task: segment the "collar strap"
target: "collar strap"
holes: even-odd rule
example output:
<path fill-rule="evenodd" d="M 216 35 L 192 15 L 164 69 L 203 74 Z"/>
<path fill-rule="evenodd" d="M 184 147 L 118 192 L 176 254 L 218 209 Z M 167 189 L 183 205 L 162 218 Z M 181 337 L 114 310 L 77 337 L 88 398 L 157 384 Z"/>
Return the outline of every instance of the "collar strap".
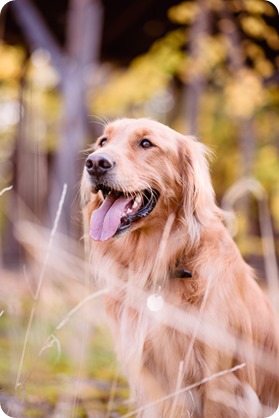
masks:
<path fill-rule="evenodd" d="M 175 269 L 174 272 L 174 276 L 173 274 L 172 278 L 192 278 L 192 272 L 188 270 L 184 269 Z"/>

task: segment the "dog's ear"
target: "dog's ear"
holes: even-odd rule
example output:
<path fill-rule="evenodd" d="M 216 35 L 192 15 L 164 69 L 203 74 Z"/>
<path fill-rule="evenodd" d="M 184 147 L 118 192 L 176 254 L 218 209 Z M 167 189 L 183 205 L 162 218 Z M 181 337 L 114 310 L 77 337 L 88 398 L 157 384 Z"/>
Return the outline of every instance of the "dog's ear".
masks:
<path fill-rule="evenodd" d="M 207 226 L 215 219 L 218 212 L 219 211 L 215 203 L 215 194 L 212 185 L 209 170 L 208 160 L 211 153 L 206 146 L 199 142 L 195 137 L 189 136 L 185 136 L 179 135 L 180 173 L 182 188 L 182 215 L 184 218 L 184 223 L 189 225 L 189 232 L 195 241 L 195 237 L 199 232 L 201 226 Z"/>

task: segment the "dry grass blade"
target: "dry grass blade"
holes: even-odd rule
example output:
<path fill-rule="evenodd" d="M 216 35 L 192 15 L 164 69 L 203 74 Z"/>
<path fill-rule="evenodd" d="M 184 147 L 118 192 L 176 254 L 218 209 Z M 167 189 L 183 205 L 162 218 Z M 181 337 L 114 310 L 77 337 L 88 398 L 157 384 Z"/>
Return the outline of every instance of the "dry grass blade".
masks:
<path fill-rule="evenodd" d="M 1 190 L 0 192 L 0 196 L 1 196 L 8 191 L 12 190 L 13 188 L 13 186 L 8 186 L 10 187 L 7 187 Z"/>
<path fill-rule="evenodd" d="M 25 356 L 26 348 L 31 328 L 35 314 L 40 293 L 46 269 L 50 255 L 54 237 L 57 230 L 58 225 L 62 210 L 63 205 L 65 198 L 67 190 L 67 186 L 68 185 L 64 184 L 56 215 L 54 222 L 53 227 L 51 231 L 49 240 L 48 247 L 43 265 L 39 279 L 37 289 L 35 293 L 34 301 L 32 309 L 29 318 L 24 340 L 22 352 L 18 369 L 16 380 L 15 389 L 19 388 L 21 386 L 20 383 L 21 376 L 23 364 Z"/>
<path fill-rule="evenodd" d="M 113 408 L 113 402 L 115 397 L 117 386 L 118 381 L 119 377 L 120 374 L 118 368 L 115 373 L 114 379 L 113 379 L 110 391 L 109 398 L 107 404 L 107 409 L 106 414 L 104 418 L 109 418 Z"/>
<path fill-rule="evenodd" d="M 178 400 L 178 393 L 181 388 L 182 384 L 183 375 L 184 361 L 180 361 L 179 365 L 177 381 L 175 393 L 177 394 L 174 397 L 174 401 L 172 407 L 169 418 L 175 418 L 175 410 Z"/>
<path fill-rule="evenodd" d="M 246 365 L 247 364 L 243 363 L 232 368 L 218 372 L 201 380 L 200 381 L 183 388 L 178 390 L 155 401 L 147 404 L 142 407 L 141 407 L 122 416 L 122 418 L 127 418 L 132 416 L 137 413 L 141 412 L 155 405 L 172 398 L 186 392 L 191 390 L 198 386 L 206 383 L 212 380 L 225 375 L 236 371 L 246 366 Z"/>
<path fill-rule="evenodd" d="M 60 322 L 56 327 L 51 335 L 48 336 L 47 341 L 41 349 L 39 353 L 39 356 L 48 348 L 52 347 L 54 342 L 57 343 L 57 339 L 59 341 L 55 335 L 55 333 L 63 328 L 67 322 L 71 319 L 71 317 L 75 314 L 87 303 L 107 293 L 111 290 L 110 288 L 107 288 L 100 290 L 91 294 L 87 296 L 80 302 L 71 310 L 68 313 Z"/>
<path fill-rule="evenodd" d="M 266 192 L 260 183 L 255 178 L 243 178 L 232 186 L 225 194 L 222 201 L 222 205 L 225 210 L 232 211 L 235 203 L 241 198 L 250 193 L 254 196 L 257 201 L 259 214 L 259 220 L 260 230 L 263 247 L 264 262 L 268 287 L 269 297 L 275 308 L 277 308 L 279 291 L 279 275 L 276 254 L 275 244 L 272 227 L 271 217 L 268 204 L 268 200 Z M 233 229 L 235 233 L 235 225 Z"/>
<path fill-rule="evenodd" d="M 151 276 L 156 278 L 153 285 L 158 287 L 163 283 L 160 283 L 160 280 L 164 280 L 165 278 L 164 277 L 160 279 L 161 274 L 159 266 L 163 263 L 166 250 L 168 244 L 168 240 L 170 235 L 171 229 L 175 219 L 175 215 L 171 214 L 167 220 L 166 224 L 165 225 L 160 244 L 154 263 L 153 270 L 151 273 Z M 153 291 L 156 291 L 155 287 Z"/>
<path fill-rule="evenodd" d="M 166 302 L 165 302 L 161 310 L 154 313 L 146 309 L 144 313 L 147 315 L 152 315 L 153 320 L 158 321 L 160 324 L 168 326 L 183 334 L 194 335 L 196 339 L 222 352 L 227 353 L 233 347 L 240 356 L 242 352 L 249 353 L 253 350 L 255 356 L 254 361 L 258 366 L 272 374 L 277 375 L 277 370 L 273 367 L 276 362 L 276 358 L 250 342 L 243 340 L 235 333 L 228 331 L 221 318 L 217 321 L 216 317 L 213 321 L 203 315 L 201 322 L 199 315 L 200 311 L 194 308 L 190 309 L 186 312 Z M 125 300 L 127 305 L 141 312 L 147 301 L 148 293 L 143 291 L 139 288 L 129 283 L 129 297 Z M 123 286 L 122 281 L 115 281 Z M 260 360 L 264 357 L 265 359 L 264 363 Z"/>

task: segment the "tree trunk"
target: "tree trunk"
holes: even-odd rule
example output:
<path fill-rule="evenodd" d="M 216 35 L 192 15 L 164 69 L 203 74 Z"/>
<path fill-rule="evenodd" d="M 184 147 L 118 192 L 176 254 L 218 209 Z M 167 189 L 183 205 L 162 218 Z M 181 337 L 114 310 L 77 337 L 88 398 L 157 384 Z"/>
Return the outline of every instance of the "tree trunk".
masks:
<path fill-rule="evenodd" d="M 54 165 L 50 203 L 50 211 L 51 219 L 54 219 L 55 213 L 64 183 L 68 184 L 68 188 L 63 211 L 65 217 L 61 219 L 63 232 L 74 237 L 80 233 L 78 215 L 78 200 L 79 182 L 82 170 L 81 156 L 89 135 L 87 119 L 88 115 L 86 94 L 88 87 L 89 72 L 93 72 L 96 65 L 99 53 L 102 22 L 102 10 L 98 0 L 71 0 L 68 16 L 68 27 L 67 48 L 68 64 L 62 79 L 62 113 L 61 138 Z"/>
<path fill-rule="evenodd" d="M 190 30 L 189 49 L 189 53 L 193 60 L 196 61 L 197 66 L 197 70 L 195 73 L 191 73 L 189 83 L 185 91 L 186 126 L 187 130 L 187 134 L 196 135 L 198 134 L 198 119 L 202 94 L 205 83 L 204 75 L 201 68 L 198 67 L 202 52 L 201 48 L 203 39 L 209 33 L 209 10 L 206 3 L 206 0 L 198 0 L 199 10 L 198 15 Z"/>
<path fill-rule="evenodd" d="M 31 51 L 40 48 L 48 50 L 51 56 L 53 64 L 60 75 L 62 75 L 64 70 L 64 62 L 65 60 L 63 52 L 52 35 L 39 12 L 33 4 L 28 0 L 22 0 L 18 1 L 14 1 L 10 4 L 15 17 L 23 32 L 29 44 Z"/>
<path fill-rule="evenodd" d="M 239 136 L 240 142 L 239 146 L 242 159 L 241 166 L 239 171 L 240 175 L 246 177 L 251 175 L 253 161 L 255 154 L 255 148 L 256 140 L 253 120 L 252 116 L 239 119 Z M 222 14 L 224 18 L 230 21 L 229 30 L 225 32 L 228 42 L 228 47 L 229 63 L 233 76 L 236 77 L 238 73 L 245 68 L 245 59 L 242 50 L 240 36 L 236 25 L 229 9 L 228 5 L 224 3 Z"/>
<path fill-rule="evenodd" d="M 29 0 L 19 0 L 12 3 L 14 14 L 24 33 L 29 42 L 31 51 L 37 48 L 42 48 L 48 50 L 51 56 L 52 62 L 59 74 L 62 99 L 62 116 L 60 137 L 51 180 L 51 187 L 49 195 L 49 210 L 50 218 L 48 224 L 52 225 L 64 183 L 68 184 L 68 189 L 61 220 L 63 232 L 73 236 L 77 236 L 78 226 L 78 186 L 81 173 L 80 156 L 90 132 L 89 128 L 86 95 L 88 87 L 89 71 L 93 72 L 97 62 L 99 53 L 102 23 L 102 9 L 100 0 L 71 0 L 68 14 L 67 43 L 66 51 L 62 51 L 53 37 L 40 14 Z"/>

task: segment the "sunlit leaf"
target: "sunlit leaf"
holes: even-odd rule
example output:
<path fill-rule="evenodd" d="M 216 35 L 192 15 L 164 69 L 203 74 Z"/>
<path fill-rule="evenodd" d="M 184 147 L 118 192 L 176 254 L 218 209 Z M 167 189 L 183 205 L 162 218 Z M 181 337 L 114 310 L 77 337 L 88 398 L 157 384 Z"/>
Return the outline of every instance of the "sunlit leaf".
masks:
<path fill-rule="evenodd" d="M 273 16 L 276 15 L 276 11 L 275 7 L 267 1 L 261 0 L 228 0 L 228 4 L 231 9 L 236 12 L 243 12 L 243 10 L 245 10 L 250 13 L 253 14 L 264 14 L 269 16 Z"/>
<path fill-rule="evenodd" d="M 254 14 L 259 14 L 274 15 L 275 10 L 269 2 L 261 0 L 245 0 L 245 2 L 242 2 L 242 7 L 246 9 L 249 13 Z"/>
<path fill-rule="evenodd" d="M 255 73 L 251 70 L 247 69 L 243 69 L 228 83 L 225 89 L 225 95 L 226 107 L 228 114 L 232 115 L 236 117 L 245 118 L 252 116 L 260 107 L 264 105 L 266 98 L 265 92 L 260 80 Z"/>
<path fill-rule="evenodd" d="M 263 19 L 259 17 L 243 15 L 240 19 L 240 22 L 244 31 L 250 36 L 260 39 L 264 37 L 264 32 L 266 29 L 266 25 Z"/>
<path fill-rule="evenodd" d="M 242 15 L 240 18 L 240 22 L 243 29 L 247 35 L 253 37 L 257 39 L 264 39 L 273 50 L 279 50 L 279 35 L 277 30 L 271 26 L 267 24 L 261 17 L 249 16 Z"/>
<path fill-rule="evenodd" d="M 263 48 L 254 42 L 251 41 L 247 39 L 243 44 L 247 57 L 248 57 L 254 60 L 260 58 L 262 59 L 264 56 L 265 55 L 264 52 Z"/>
<path fill-rule="evenodd" d="M 257 153 L 257 157 L 255 161 L 254 169 L 257 177 L 266 188 L 271 185 L 275 185 L 278 183 L 279 161 L 279 156 L 278 149 L 273 145 L 269 144 L 264 146 L 259 149 Z"/>
<path fill-rule="evenodd" d="M 119 71 L 114 72 L 105 86 L 98 89 L 95 96 L 94 103 L 94 110 L 98 113 L 108 113 L 111 115 L 115 115 L 131 106 L 141 105 L 159 90 L 165 89 L 173 75 L 177 73 L 185 58 L 185 54 L 181 49 L 185 41 L 185 34 L 183 30 L 177 30 L 168 34 L 162 39 L 155 43 L 147 54 L 137 57 L 126 71 Z"/>
<path fill-rule="evenodd" d="M 264 77 L 268 77 L 272 75 L 274 72 L 274 67 L 271 61 L 270 61 L 266 59 L 260 59 L 255 62 L 255 67 L 258 72 Z"/>
<path fill-rule="evenodd" d="M 266 39 L 268 44 L 271 48 L 275 50 L 279 50 L 279 32 L 273 28 L 269 26 L 270 27 L 267 27 L 266 35 Z"/>
<path fill-rule="evenodd" d="M 173 22 L 183 24 L 188 24 L 193 22 L 193 21 L 196 17 L 199 10 L 197 3 L 193 2 L 182 2 L 181 4 L 171 7 L 168 12 L 168 16 Z"/>
<path fill-rule="evenodd" d="M 3 43 L 0 46 L 0 79 L 18 79 L 22 73 L 22 65 L 24 57 L 24 53 L 22 49 L 17 47 L 7 45 Z"/>

